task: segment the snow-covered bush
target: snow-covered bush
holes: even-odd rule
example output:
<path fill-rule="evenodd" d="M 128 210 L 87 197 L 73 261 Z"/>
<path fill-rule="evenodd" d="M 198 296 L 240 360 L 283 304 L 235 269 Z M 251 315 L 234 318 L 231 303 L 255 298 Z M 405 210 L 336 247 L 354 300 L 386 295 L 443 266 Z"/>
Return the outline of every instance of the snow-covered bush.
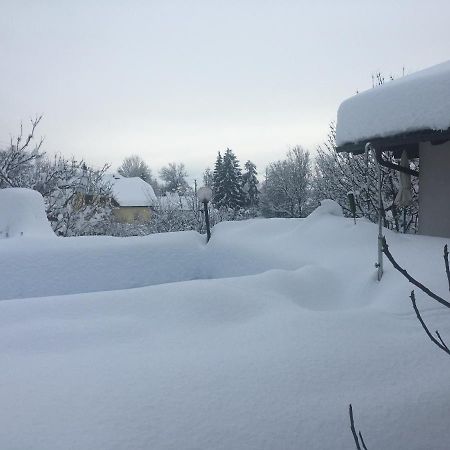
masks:
<path fill-rule="evenodd" d="M 88 167 L 84 162 L 66 158 L 60 155 L 50 158 L 40 151 L 43 140 L 35 140 L 35 131 L 41 117 L 32 121 L 30 133 L 25 137 L 22 126 L 16 139 L 11 139 L 9 146 L 0 151 L 0 188 L 13 187 L 29 188 L 38 191 L 44 198 L 47 216 L 56 234 L 63 236 L 70 236 L 92 234 L 106 234 L 110 225 L 111 207 L 111 195 L 110 186 L 102 180 L 107 166 L 99 170 Z"/>

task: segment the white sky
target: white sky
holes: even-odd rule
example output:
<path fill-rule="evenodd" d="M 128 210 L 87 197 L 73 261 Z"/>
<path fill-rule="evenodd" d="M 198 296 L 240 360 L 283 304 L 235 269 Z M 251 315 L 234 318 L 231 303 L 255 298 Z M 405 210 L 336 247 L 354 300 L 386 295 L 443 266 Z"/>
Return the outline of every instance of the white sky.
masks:
<path fill-rule="evenodd" d="M 371 74 L 377 72 L 400 75 L 404 66 L 409 73 L 449 59 L 450 39 L 450 0 L 370 1 L 361 0 L 309 1 L 212 1 L 88 1 L 0 0 L 0 144 L 5 144 L 21 123 L 36 114 L 45 114 L 38 132 L 46 137 L 45 150 L 83 158 L 97 167 L 108 161 L 115 169 L 126 155 L 140 154 L 154 171 L 171 161 L 184 162 L 191 177 L 200 177 L 204 167 L 213 165 L 217 151 L 231 147 L 242 162 L 253 159 L 261 174 L 268 162 L 281 158 L 289 147 L 297 144 L 312 150 L 325 139 L 329 122 L 334 119 L 341 100 L 371 86 Z"/>

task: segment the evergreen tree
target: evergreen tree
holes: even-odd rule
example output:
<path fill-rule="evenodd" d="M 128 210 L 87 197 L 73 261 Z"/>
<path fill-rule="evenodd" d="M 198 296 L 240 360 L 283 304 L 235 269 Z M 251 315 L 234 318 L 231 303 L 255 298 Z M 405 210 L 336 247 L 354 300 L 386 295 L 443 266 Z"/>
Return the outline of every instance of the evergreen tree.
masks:
<path fill-rule="evenodd" d="M 244 192 L 242 188 L 242 177 L 241 170 L 239 166 L 239 162 L 231 149 L 227 148 L 221 164 L 219 172 L 220 176 L 218 177 L 219 182 L 216 188 L 217 206 L 222 207 L 229 208 L 233 210 L 237 210 L 244 205 L 245 199 Z"/>
<path fill-rule="evenodd" d="M 242 177 L 242 182 L 243 188 L 245 195 L 245 207 L 256 207 L 258 204 L 258 193 L 259 195 L 258 186 L 259 183 L 257 177 L 256 165 L 249 160 L 244 164 L 245 171 Z"/>
<path fill-rule="evenodd" d="M 223 160 L 222 156 L 219 151 L 215 164 L 212 181 L 213 183 L 212 190 L 213 188 L 213 204 L 218 208 L 222 207 L 221 201 L 221 197 L 220 193 L 222 189 L 222 174 Z"/>

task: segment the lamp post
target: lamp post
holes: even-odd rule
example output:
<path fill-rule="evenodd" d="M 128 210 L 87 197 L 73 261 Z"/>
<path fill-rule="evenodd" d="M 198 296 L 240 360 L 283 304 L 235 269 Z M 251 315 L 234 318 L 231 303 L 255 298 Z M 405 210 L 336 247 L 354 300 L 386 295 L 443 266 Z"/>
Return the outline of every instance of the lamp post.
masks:
<path fill-rule="evenodd" d="M 207 242 L 209 242 L 211 236 L 210 227 L 208 204 L 211 201 L 212 197 L 212 190 L 208 186 L 204 186 L 200 188 L 199 188 L 197 192 L 197 196 L 200 202 L 202 202 L 204 206 L 205 219 L 207 235 Z"/>

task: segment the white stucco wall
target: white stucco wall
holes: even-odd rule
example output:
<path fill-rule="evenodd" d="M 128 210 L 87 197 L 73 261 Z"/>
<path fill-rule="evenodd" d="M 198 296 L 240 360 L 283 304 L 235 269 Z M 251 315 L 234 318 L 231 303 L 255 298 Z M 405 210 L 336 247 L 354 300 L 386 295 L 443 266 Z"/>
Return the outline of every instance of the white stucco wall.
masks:
<path fill-rule="evenodd" d="M 450 237 L 450 141 L 440 145 L 432 145 L 428 142 L 420 144 L 420 160 L 419 193 L 419 230 L 420 234 L 435 236 Z"/>

